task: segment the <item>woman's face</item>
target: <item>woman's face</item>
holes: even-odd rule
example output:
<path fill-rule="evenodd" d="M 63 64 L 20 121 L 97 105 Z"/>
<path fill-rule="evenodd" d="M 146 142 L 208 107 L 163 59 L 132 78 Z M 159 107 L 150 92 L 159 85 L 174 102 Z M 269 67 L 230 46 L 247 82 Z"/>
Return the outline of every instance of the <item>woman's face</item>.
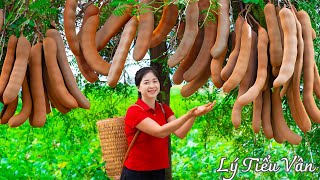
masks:
<path fill-rule="evenodd" d="M 139 93 L 140 92 L 143 99 L 147 98 L 152 99 L 156 99 L 157 96 L 160 91 L 160 84 L 158 79 L 152 72 L 148 72 L 142 79 L 138 88 Z"/>

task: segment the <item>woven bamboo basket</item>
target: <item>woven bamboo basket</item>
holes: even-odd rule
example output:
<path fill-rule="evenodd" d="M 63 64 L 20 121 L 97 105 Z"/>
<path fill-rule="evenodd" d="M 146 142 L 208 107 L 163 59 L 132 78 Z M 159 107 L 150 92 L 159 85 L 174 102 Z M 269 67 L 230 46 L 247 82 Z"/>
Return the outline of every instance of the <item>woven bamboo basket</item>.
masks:
<path fill-rule="evenodd" d="M 103 159 L 106 163 L 105 168 L 108 175 L 110 177 L 114 179 L 118 179 L 120 176 L 122 168 L 123 159 L 128 148 L 127 139 L 125 133 L 125 128 L 124 117 L 117 117 L 113 118 L 109 118 L 104 120 L 101 120 L 96 123 L 98 128 L 103 158 Z"/>

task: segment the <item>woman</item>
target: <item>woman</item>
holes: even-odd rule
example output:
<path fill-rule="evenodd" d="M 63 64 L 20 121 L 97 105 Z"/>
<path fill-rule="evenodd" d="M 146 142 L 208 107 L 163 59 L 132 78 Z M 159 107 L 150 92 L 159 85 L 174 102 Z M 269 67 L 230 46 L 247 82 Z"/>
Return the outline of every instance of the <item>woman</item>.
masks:
<path fill-rule="evenodd" d="M 124 168 L 121 175 L 121 179 L 126 179 L 133 180 L 137 179 L 141 180 L 146 179 L 146 180 L 153 179 L 161 180 L 165 179 L 165 168 L 169 168 L 168 143 L 168 136 L 173 133 L 180 138 L 184 138 L 193 125 L 196 117 L 206 114 L 213 108 L 214 104 L 211 103 L 191 109 L 189 112 L 177 119 L 169 106 L 157 102 L 156 99 L 160 91 L 159 75 L 156 70 L 150 67 L 144 67 L 137 72 L 135 78 L 135 83 L 138 89 L 138 95 L 139 97 L 135 105 L 130 107 L 127 112 L 125 120 L 125 129 L 129 145 L 138 129 L 142 131 L 141 132 L 134 143 L 124 164 Z"/>

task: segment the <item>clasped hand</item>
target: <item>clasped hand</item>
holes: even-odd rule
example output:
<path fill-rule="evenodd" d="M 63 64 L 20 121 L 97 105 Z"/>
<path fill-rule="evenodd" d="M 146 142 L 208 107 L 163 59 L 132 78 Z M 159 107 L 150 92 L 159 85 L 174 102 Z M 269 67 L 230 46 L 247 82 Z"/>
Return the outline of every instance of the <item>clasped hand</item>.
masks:
<path fill-rule="evenodd" d="M 192 109 L 187 113 L 190 115 L 196 117 L 201 116 L 208 113 L 210 111 L 211 111 L 216 103 L 216 101 L 212 102 L 210 102 L 204 105 L 196 107 Z"/>

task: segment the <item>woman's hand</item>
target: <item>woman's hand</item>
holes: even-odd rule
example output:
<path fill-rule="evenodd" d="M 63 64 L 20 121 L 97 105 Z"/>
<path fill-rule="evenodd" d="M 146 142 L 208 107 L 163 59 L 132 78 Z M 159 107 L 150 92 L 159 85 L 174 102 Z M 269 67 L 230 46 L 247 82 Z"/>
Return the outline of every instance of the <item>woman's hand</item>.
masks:
<path fill-rule="evenodd" d="M 202 116 L 202 115 L 206 114 L 213 109 L 214 105 L 215 105 L 216 101 L 212 102 L 214 103 L 210 102 L 204 105 L 196 107 L 192 109 L 188 112 L 188 114 L 194 117 Z"/>

